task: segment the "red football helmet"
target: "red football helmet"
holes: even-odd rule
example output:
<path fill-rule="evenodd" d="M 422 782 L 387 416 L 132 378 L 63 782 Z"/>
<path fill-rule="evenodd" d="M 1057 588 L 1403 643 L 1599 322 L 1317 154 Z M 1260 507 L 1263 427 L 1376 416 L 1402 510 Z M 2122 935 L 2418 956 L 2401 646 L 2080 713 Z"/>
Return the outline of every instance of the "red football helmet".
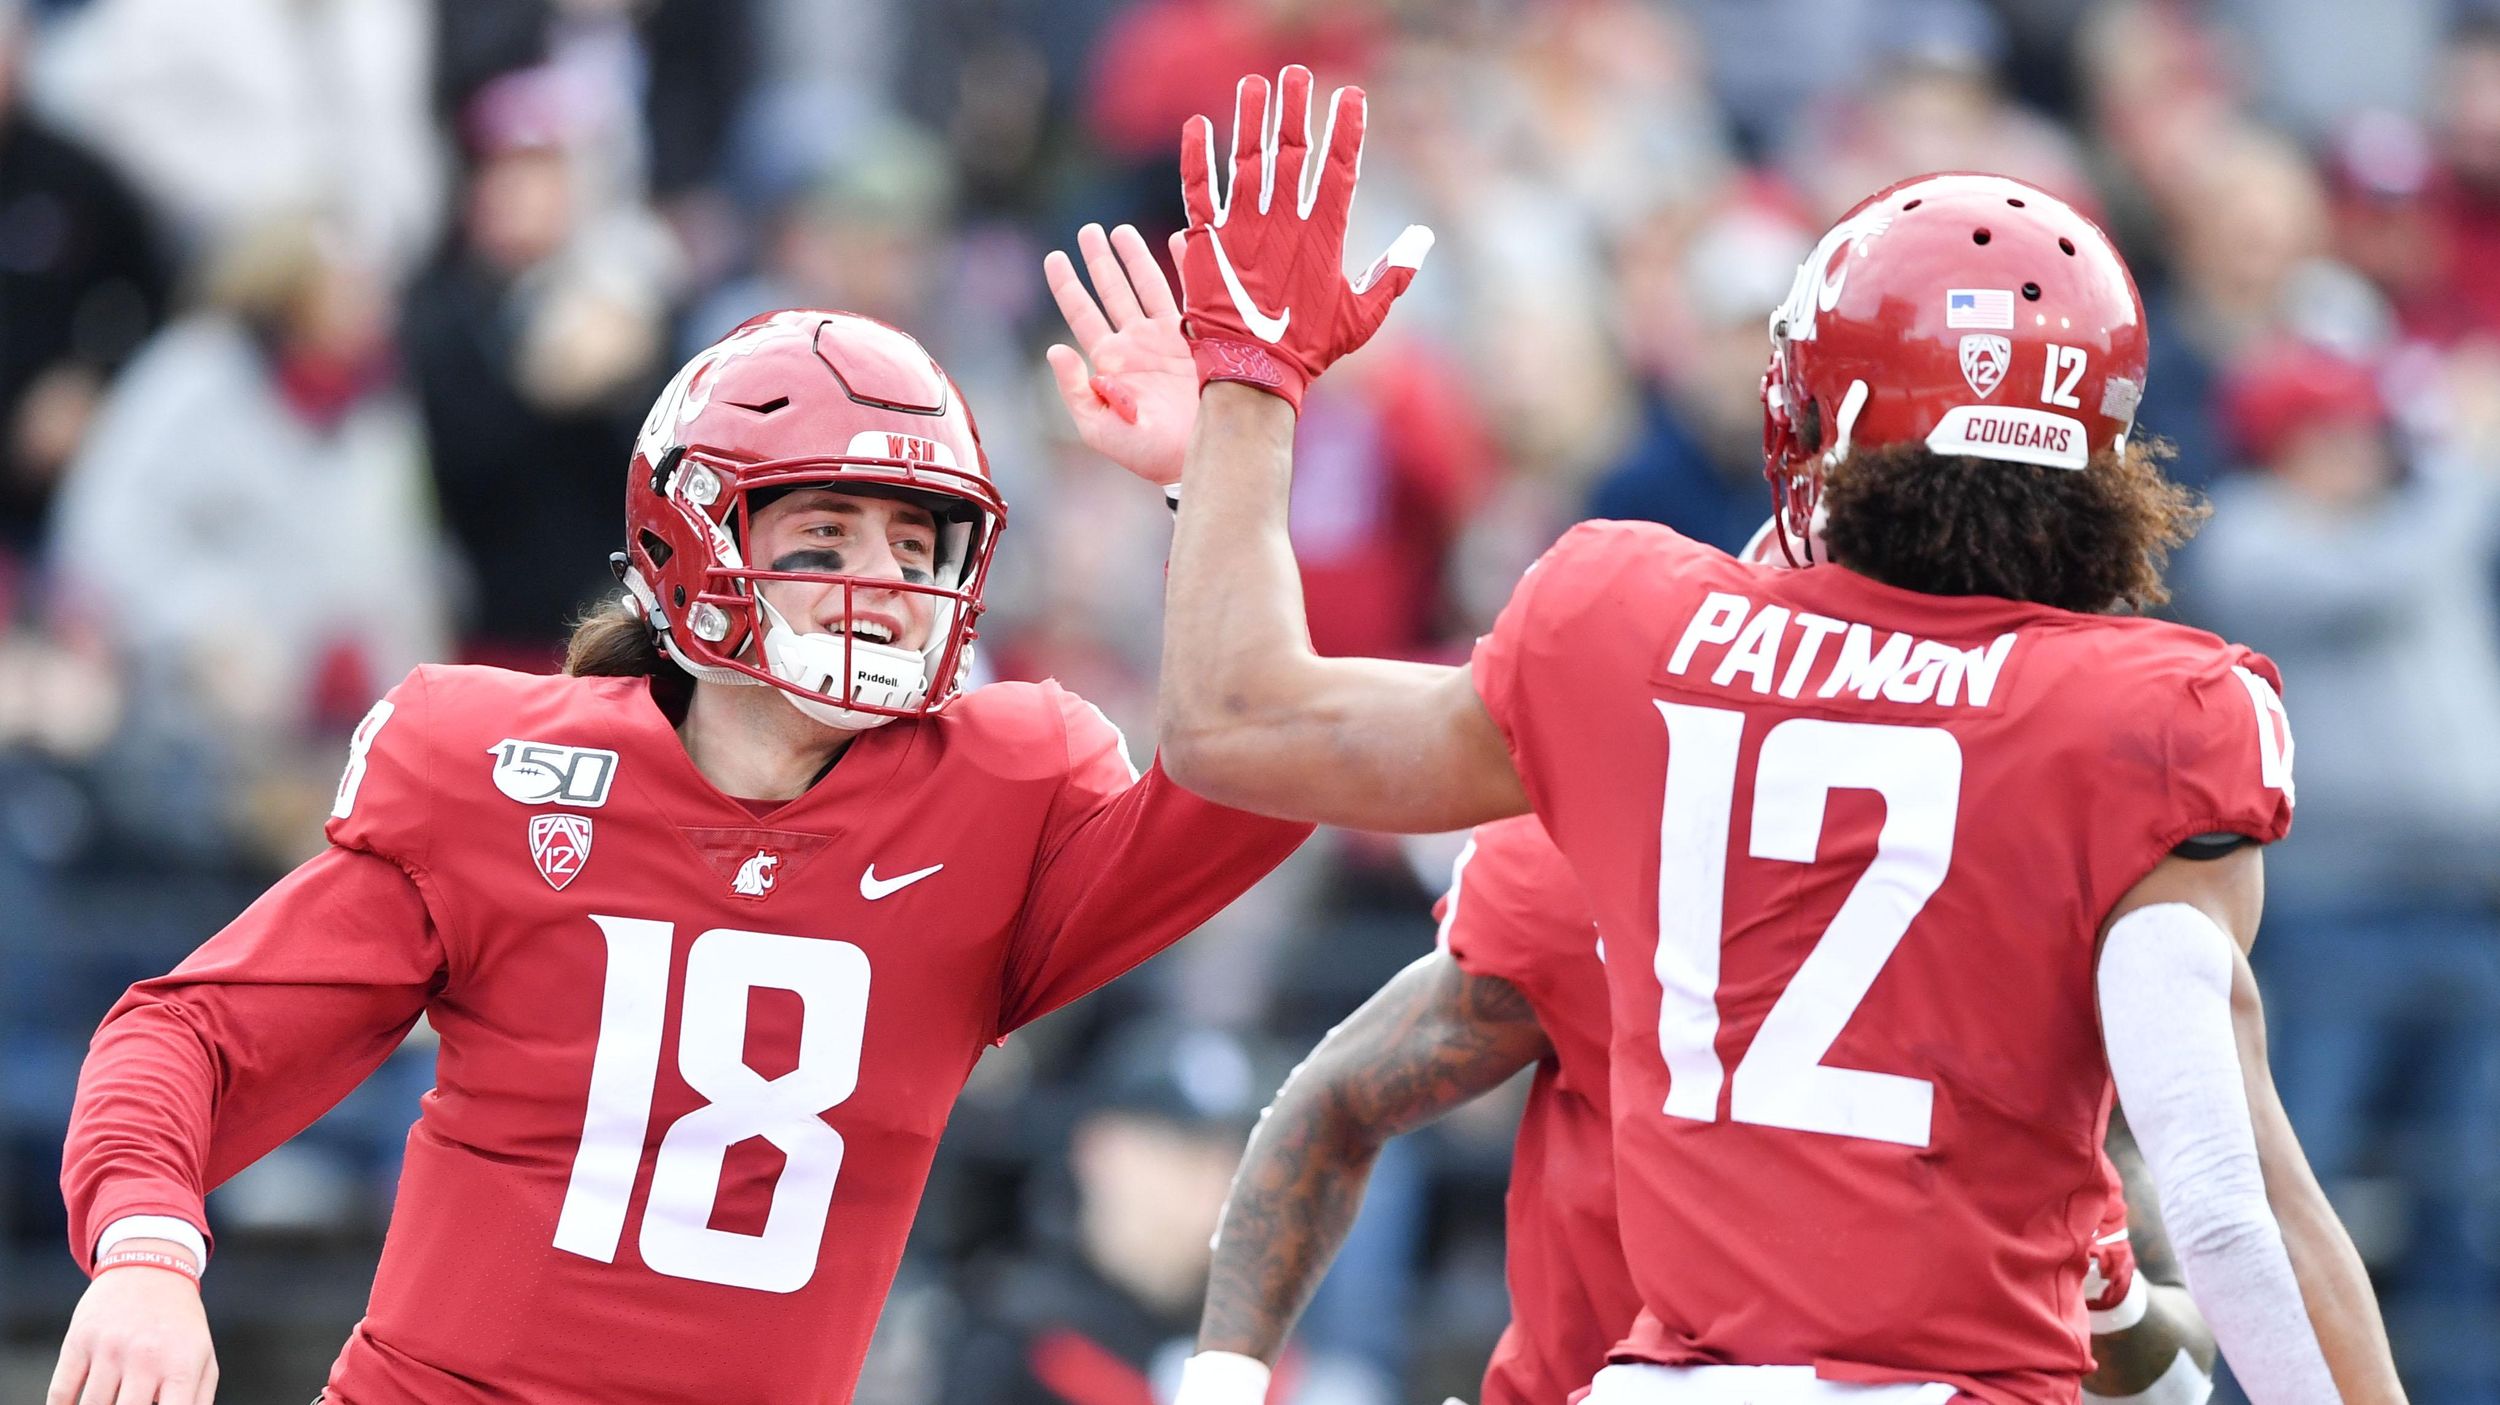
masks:
<path fill-rule="evenodd" d="M 1812 529 L 1825 469 L 1852 451 L 1915 440 L 1934 452 L 2072 470 L 2084 469 L 2095 446 L 2122 447 L 2144 387 L 2148 347 L 2142 303 L 2126 265 L 2101 229 L 2060 199 L 2027 183 L 1999 176 L 1953 172 L 1895 183 L 1855 206 L 1819 240 L 1771 323 L 1772 354 L 1763 382 L 1765 459 L 1782 549 L 1794 560 L 1812 560 Z"/>
<path fill-rule="evenodd" d="M 627 483 L 627 547 L 617 560 L 631 603 L 651 626 L 661 650 L 701 681 L 771 684 L 811 717 L 852 730 L 927 713 L 953 696 L 967 672 L 987 569 L 1006 515 L 961 392 L 916 340 L 883 322 L 843 312 L 790 310 L 753 318 L 693 358 L 663 390 L 638 436 Z M 756 497 L 805 486 L 908 498 L 932 511 L 940 526 L 929 581 L 775 570 L 742 554 Z M 841 585 L 846 615 L 854 592 L 932 596 L 936 618 L 926 645 L 916 650 L 851 633 L 827 634 L 795 630 L 755 587 L 770 579 Z"/>

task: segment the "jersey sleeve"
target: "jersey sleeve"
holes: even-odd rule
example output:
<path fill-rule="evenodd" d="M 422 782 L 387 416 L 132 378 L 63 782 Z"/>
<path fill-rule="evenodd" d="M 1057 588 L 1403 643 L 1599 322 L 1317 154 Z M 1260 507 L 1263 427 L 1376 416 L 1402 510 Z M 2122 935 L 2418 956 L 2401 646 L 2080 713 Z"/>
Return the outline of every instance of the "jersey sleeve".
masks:
<path fill-rule="evenodd" d="M 2267 844 L 2281 838 L 2293 823 L 2293 737 L 2281 694 L 2282 679 L 2274 664 L 2262 655 L 2234 645 L 2191 676 L 2186 700 L 2172 715 L 2166 761 L 2168 842 L 2174 844 L 2199 834 L 2230 832 Z"/>
<path fill-rule="evenodd" d="M 444 977 L 442 949 L 416 883 L 396 864 L 371 854 L 335 846 L 289 875 L 168 975 L 137 984 L 107 1013 L 83 1066 L 63 1155 L 62 1181 L 73 1253 L 88 1266 L 98 1234 L 113 1221 L 135 1214 L 181 1219 L 205 1233 L 204 1194 L 314 1121 L 353 1089 L 398 1046 Z"/>
<path fill-rule="evenodd" d="M 1478 638 L 1470 663 L 1477 694 L 1516 756 L 1523 675 L 1534 666 L 1535 643 L 1547 633 L 1543 609 L 1546 588 L 1558 572 L 1568 575 L 1571 561 L 1581 553 L 1592 524 L 1582 524 L 1571 529 L 1526 571 L 1489 632 Z"/>
<path fill-rule="evenodd" d="M 1046 822 L 1041 852 L 1011 946 L 998 1035 L 1002 1035 L 1103 985 L 1192 931 L 1277 866 L 1312 833 L 1313 826 L 1267 818 L 1213 804 L 1179 787 L 1155 764 L 1140 776 L 1117 729 L 1094 706 L 1052 685 L 1064 725 L 1068 757 L 1067 778 Z"/>
<path fill-rule="evenodd" d="M 416 669 L 371 708 L 351 735 L 349 753 L 324 831 L 333 844 L 383 857 L 413 871 L 425 871 L 430 861 L 432 786 L 429 732 L 431 689 L 428 669 Z"/>
<path fill-rule="evenodd" d="M 1646 608 L 1647 596 L 1636 602 L 1629 593 L 1675 575 L 1702 556 L 1721 554 L 1657 524 L 1598 521 L 1573 526 L 1524 574 L 1491 631 L 1478 639 L 1470 664 L 1476 692 L 1505 740 L 1517 772 L 1541 814 L 1549 809 L 1539 760 L 1548 733 L 1575 728 L 1599 639 L 1621 640 L 1626 607 Z"/>
<path fill-rule="evenodd" d="M 1594 938 L 1594 922 L 1561 856 L 1532 815 L 1478 826 L 1453 865 L 1450 885 L 1436 905 L 1437 943 L 1468 975 L 1497 977 L 1527 991 L 1541 988 L 1540 972 L 1557 959 L 1583 960 Z"/>

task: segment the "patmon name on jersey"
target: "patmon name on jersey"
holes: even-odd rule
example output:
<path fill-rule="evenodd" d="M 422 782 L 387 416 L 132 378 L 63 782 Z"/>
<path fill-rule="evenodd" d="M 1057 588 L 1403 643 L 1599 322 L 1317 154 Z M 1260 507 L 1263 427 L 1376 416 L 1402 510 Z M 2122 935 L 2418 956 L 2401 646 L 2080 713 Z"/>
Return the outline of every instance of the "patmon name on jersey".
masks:
<path fill-rule="evenodd" d="M 1740 593 L 1712 592 L 1706 595 L 1679 638 L 1665 666 L 1668 674 L 1706 680 L 1714 686 L 1793 699 L 1808 695 L 1831 699 L 1847 693 L 1860 699 L 1943 706 L 1988 707 L 2000 674 L 2017 641 L 2016 632 L 2004 632 L 1984 646 L 1965 649 L 1812 612 L 1762 604 Z"/>

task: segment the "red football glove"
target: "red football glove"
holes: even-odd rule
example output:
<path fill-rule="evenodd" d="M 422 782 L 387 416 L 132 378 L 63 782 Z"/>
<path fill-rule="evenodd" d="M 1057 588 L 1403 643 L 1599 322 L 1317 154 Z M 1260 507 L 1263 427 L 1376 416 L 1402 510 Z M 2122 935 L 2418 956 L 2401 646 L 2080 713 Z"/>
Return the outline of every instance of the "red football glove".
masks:
<path fill-rule="evenodd" d="M 1343 270 L 1345 234 L 1363 145 L 1366 99 L 1359 88 L 1340 88 L 1332 98 L 1323 162 L 1315 176 L 1308 173 L 1311 72 L 1297 64 L 1282 70 L 1273 105 L 1265 78 L 1248 76 L 1239 83 L 1230 178 L 1223 199 L 1217 197 L 1212 122 L 1200 115 L 1185 123 L 1182 147 L 1183 194 L 1188 221 L 1180 258 L 1185 325 L 1201 381 L 1237 380 L 1279 395 L 1298 408 L 1306 385 L 1336 359 L 1362 346 L 1378 328 L 1396 297 L 1408 286 L 1433 240 L 1429 229 L 1410 225 L 1366 272 L 1349 282 Z"/>
<path fill-rule="evenodd" d="M 2091 1331 L 2098 1336 L 2125 1330 L 2142 1319 L 2149 1304 L 2124 1223 L 2112 1230 L 2105 1226 L 2091 1245 L 2083 1287 Z"/>

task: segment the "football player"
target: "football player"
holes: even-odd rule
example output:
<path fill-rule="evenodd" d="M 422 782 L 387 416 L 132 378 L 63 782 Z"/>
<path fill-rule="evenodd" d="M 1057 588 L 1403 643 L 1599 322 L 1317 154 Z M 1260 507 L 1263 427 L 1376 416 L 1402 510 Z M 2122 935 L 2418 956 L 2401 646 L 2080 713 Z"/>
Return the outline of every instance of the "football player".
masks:
<path fill-rule="evenodd" d="M 1258 1405 L 1272 1365 L 1351 1227 L 1373 1162 L 1385 1143 L 1534 1068 L 1513 1151 L 1505 1229 L 1512 1322 L 1495 1345 L 1479 1397 L 1484 1405 L 1553 1405 L 1590 1380 L 1641 1308 L 1617 1230 L 1610 1139 L 1603 946 L 1566 863 L 1532 816 L 1494 822 L 1473 833 L 1438 907 L 1438 950 L 1410 966 L 1327 1036 L 1281 1090 L 1252 1138 L 1223 1211 L 1199 1338 L 1177 1405 Z M 2210 1391 L 2211 1336 L 2183 1291 L 2138 1275 L 2137 1258 L 2167 1262 L 2167 1243 L 2156 1233 L 2130 1232 L 2116 1165 L 2104 1160 L 2092 1190 L 2106 1198 L 2099 1224 L 2069 1250 L 2097 1366 L 2083 1382 L 2087 1400 L 2139 1398 L 2149 1405 L 2198 1405 Z M 2113 1138 L 2113 1156 L 2132 1157 L 2132 1148 Z"/>
<path fill-rule="evenodd" d="M 1494 1348 L 1481 1391 L 1484 1405 L 1561 1401 L 1592 1377 L 1640 1308 L 1617 1233 L 1608 1110 L 1603 945 L 1567 864 L 1532 815 L 1480 826 L 1461 853 L 1439 905 L 1437 952 L 1414 963 L 1328 1036 L 1280 1092 L 1243 1156 L 1216 1245 L 1198 1344 L 1177 1405 L 1254 1405 L 1266 1397 L 1272 1366 L 1350 1229 L 1374 1160 L 1385 1143 L 1534 1068 L 1513 1151 L 1506 1234 L 1513 1321 Z M 1045 276 L 1084 355 L 1056 346 L 1050 356 L 1073 416 L 1117 419 L 1127 463 L 1180 463 L 1197 408 L 1189 347 L 1177 319 L 1145 315 L 1143 305 L 1170 305 L 1169 288 L 1135 230 L 1085 227 L 1078 243 L 1103 304 L 1088 295 L 1064 253 L 1045 260 Z M 2211 1393 L 2212 1335 L 2184 1291 L 2137 1275 L 2137 1258 L 2172 1263 L 2160 1232 L 2131 1234 L 2115 1162 L 2099 1166 L 2107 1206 L 2091 1237 L 2076 1247 L 2095 1369 L 2083 1382 L 2087 1399 L 2194 1405 Z M 1773 520 L 1738 557 L 1783 565 Z M 2133 1142 L 2113 1135 L 2110 1154 L 2141 1172 Z"/>
<path fill-rule="evenodd" d="M 1822 238 L 1772 322 L 1765 454 L 1789 572 L 1753 566 L 1649 524 L 1582 524 L 1529 572 L 1467 669 L 1314 655 L 1284 525 L 1296 406 L 1307 382 L 1368 339 L 1416 271 L 1430 236 L 1412 229 L 1352 281 L 1342 255 L 1365 118 L 1360 92 L 1340 90 L 1313 161 L 1307 70 L 1241 84 L 1228 161 L 1203 117 L 1182 138 L 1184 318 L 1205 392 L 1186 466 L 1167 606 L 1162 738 L 1176 779 L 1245 809 L 1377 829 L 1439 832 L 1535 808 L 1606 932 L 1618 1207 L 1641 1314 L 1591 1388 L 1596 1405 L 1669 1400 L 2071 1401 L 2091 1360 L 2072 1297 L 2112 1085 L 2144 1150 L 2192 1289 L 2241 1383 L 2257 1402 L 2402 1398 L 2367 1277 L 2294 1142 L 2265 1066 L 2261 1009 L 2245 958 L 2262 903 L 2262 847 L 2290 824 L 2292 744 L 2269 661 L 2135 610 L 2163 599 L 2160 566 L 2196 514 L 2130 430 L 2147 363 L 2143 315 L 2130 273 L 2100 229 L 2036 187 L 1985 175 L 1922 177 L 1870 196 Z"/>
<path fill-rule="evenodd" d="M 627 467 L 622 603 L 578 627 L 564 677 L 425 666 L 392 691 L 358 727 L 329 821 L 330 845 L 167 976 L 138 984 L 105 1018 L 82 1075 L 62 1171 L 74 1252 L 96 1275 L 67 1333 L 49 1405 L 194 1405 L 213 1396 L 216 1370 L 195 1284 L 209 1249 L 202 1195 L 323 1113 L 383 1059 L 421 1015 L 439 1033 L 438 1080 L 414 1129 L 370 1305 L 329 1376 L 328 1402 L 752 1402 L 847 1400 L 955 1095 L 985 1046 L 1134 966 L 1214 913 L 1296 847 L 1308 827 L 1224 810 L 1131 765 L 1121 736 L 1097 710 L 1051 683 L 965 686 L 984 582 L 1006 516 L 961 392 L 913 339 L 849 313 L 790 311 L 754 319 L 691 361 L 654 404 Z"/>

